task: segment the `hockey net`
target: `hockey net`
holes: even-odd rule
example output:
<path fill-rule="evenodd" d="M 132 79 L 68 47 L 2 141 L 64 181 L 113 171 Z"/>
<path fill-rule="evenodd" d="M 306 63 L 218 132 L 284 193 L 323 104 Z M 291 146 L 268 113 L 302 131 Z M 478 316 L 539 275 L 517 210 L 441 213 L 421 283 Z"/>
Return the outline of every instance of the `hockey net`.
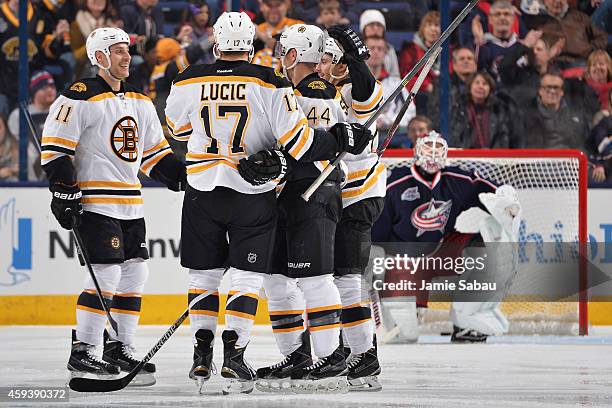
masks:
<path fill-rule="evenodd" d="M 574 243 L 577 251 L 584 251 L 587 238 L 586 207 L 587 181 L 587 160 L 581 152 L 572 150 L 461 150 L 450 149 L 448 165 L 458 166 L 469 171 L 477 171 L 480 176 L 500 184 L 509 184 L 517 189 L 523 210 L 524 229 L 520 239 L 539 240 L 546 242 Z M 582 257 L 576 264 L 576 279 L 580 292 L 574 297 L 547 302 L 529 300 L 529 291 L 511 288 L 510 294 L 500 306 L 510 323 L 509 334 L 587 334 L 588 328 L 586 285 L 586 265 Z M 422 333 L 439 333 L 452 331 L 449 315 L 450 302 L 430 302 L 427 309 L 419 310 L 420 329 Z M 387 150 L 383 159 L 388 170 L 413 164 L 413 153 L 411 149 Z M 548 258 L 539 263 L 519 264 L 517 275 L 524 285 L 535 274 L 550 272 L 554 265 Z M 518 292 L 521 296 L 511 295 Z"/>

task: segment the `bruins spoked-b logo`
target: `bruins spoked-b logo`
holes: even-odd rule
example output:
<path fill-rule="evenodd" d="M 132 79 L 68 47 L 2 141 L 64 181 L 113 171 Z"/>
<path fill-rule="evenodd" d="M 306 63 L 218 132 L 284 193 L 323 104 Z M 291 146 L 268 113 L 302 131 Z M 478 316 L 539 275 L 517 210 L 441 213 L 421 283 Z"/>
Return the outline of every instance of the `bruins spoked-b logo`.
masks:
<path fill-rule="evenodd" d="M 135 119 L 129 115 L 122 118 L 113 126 L 110 137 L 111 146 L 115 154 L 121 159 L 125 161 L 132 162 L 136 161 L 138 157 L 138 150 L 137 146 L 138 142 L 138 128 Z"/>

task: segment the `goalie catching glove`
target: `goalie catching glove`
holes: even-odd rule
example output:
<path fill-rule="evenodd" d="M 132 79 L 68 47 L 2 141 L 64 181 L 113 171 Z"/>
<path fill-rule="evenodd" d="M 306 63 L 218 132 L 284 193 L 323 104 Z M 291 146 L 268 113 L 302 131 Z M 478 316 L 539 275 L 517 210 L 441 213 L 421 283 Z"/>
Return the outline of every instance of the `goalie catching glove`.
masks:
<path fill-rule="evenodd" d="M 339 43 L 345 54 L 345 59 L 353 59 L 359 61 L 366 61 L 370 56 L 369 50 L 358 34 L 348 26 L 342 25 L 335 25 L 328 29 L 328 35 Z"/>
<path fill-rule="evenodd" d="M 80 225 L 80 218 L 83 213 L 81 202 L 82 193 L 78 185 L 66 185 L 59 183 L 57 183 L 50 186 L 50 191 L 52 192 L 51 211 L 63 229 L 70 230 Z"/>
<path fill-rule="evenodd" d="M 239 161 L 238 168 L 239 173 L 246 181 L 255 186 L 259 186 L 276 179 L 280 179 L 284 178 L 288 170 L 288 161 L 283 152 L 277 149 L 270 149 L 261 151 Z"/>
<path fill-rule="evenodd" d="M 517 191 L 511 185 L 503 185 L 496 189 L 496 193 L 479 193 L 479 199 L 491 215 L 491 217 L 483 221 L 480 226 L 482 235 L 485 242 L 518 242 L 519 230 L 522 213 L 522 209 L 518 197 Z"/>

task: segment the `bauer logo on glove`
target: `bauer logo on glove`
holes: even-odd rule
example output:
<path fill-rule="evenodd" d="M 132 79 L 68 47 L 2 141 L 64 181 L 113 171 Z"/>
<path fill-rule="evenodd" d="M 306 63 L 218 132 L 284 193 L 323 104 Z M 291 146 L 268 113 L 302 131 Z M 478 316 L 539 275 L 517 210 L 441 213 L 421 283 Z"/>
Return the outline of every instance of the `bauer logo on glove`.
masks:
<path fill-rule="evenodd" d="M 246 181 L 255 186 L 263 185 L 276 179 L 281 179 L 285 177 L 288 171 L 288 162 L 283 152 L 277 149 L 264 150 L 257 153 L 246 158 L 241 159 L 238 165 L 238 170 L 240 174 Z"/>

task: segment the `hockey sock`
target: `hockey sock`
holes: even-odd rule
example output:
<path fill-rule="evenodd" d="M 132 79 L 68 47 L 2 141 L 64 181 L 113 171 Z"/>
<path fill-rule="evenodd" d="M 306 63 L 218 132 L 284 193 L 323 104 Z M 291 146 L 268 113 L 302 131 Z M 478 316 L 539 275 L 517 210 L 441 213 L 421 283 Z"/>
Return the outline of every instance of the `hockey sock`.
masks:
<path fill-rule="evenodd" d="M 368 302 L 364 300 L 361 276 L 357 274 L 350 274 L 339 277 L 336 277 L 334 281 L 339 291 L 342 304 L 342 309 L 341 318 L 343 333 L 346 346 L 350 347 L 352 354 L 360 354 L 370 349 L 373 345 L 374 327 L 371 317 L 371 310 Z"/>
<path fill-rule="evenodd" d="M 303 315 L 305 306 L 302 291 L 298 288 L 296 280 L 277 274 L 272 275 L 266 275 L 264 281 L 264 287 L 268 303 L 268 308 L 273 332 L 279 351 L 286 356 L 290 354 L 301 346 L 301 335 L 304 330 L 304 324 Z"/>
<path fill-rule="evenodd" d="M 307 314 L 314 352 L 317 357 L 322 358 L 331 355 L 339 346 L 341 304 L 340 296 L 338 290 L 333 281 L 333 276 L 331 274 L 298 279 L 298 285 L 302 291 L 306 302 Z"/>
<path fill-rule="evenodd" d="M 219 307 L 219 294 L 218 290 L 223 276 L 224 270 L 222 267 L 208 270 L 201 270 L 189 269 L 189 275 L 190 281 L 189 285 L 188 302 L 190 302 L 199 295 L 203 293 L 209 293 L 204 298 L 196 303 L 189 311 L 190 325 L 192 332 L 192 337 L 195 343 L 195 333 L 200 329 L 210 330 L 215 334 L 218 319 Z"/>
<path fill-rule="evenodd" d="M 77 326 L 76 335 L 78 340 L 93 345 L 101 345 L 103 342 L 103 332 L 107 321 L 107 317 L 100 301 L 97 295 L 94 282 L 88 274 L 85 280 L 84 289 L 77 300 L 76 313 Z M 121 276 L 121 266 L 118 264 L 93 264 L 91 265 L 107 305 L 111 304 L 116 289 Z"/>
<path fill-rule="evenodd" d="M 258 294 L 263 284 L 264 275 L 261 273 L 246 271 L 231 267 L 229 270 L 231 280 L 231 284 L 225 310 L 226 330 L 232 330 L 236 332 L 238 336 L 236 347 L 243 347 L 247 345 L 250 339 L 250 332 L 254 323 L 259 298 Z"/>
<path fill-rule="evenodd" d="M 133 344 L 134 338 L 140 315 L 141 305 L 141 298 L 149 272 L 146 262 L 143 259 L 137 258 L 126 261 L 121 266 L 121 277 L 117 286 L 115 297 L 113 299 L 110 311 L 113 318 L 117 321 L 119 333 L 116 334 L 110 329 L 111 338 L 115 338 L 125 344 Z"/>

